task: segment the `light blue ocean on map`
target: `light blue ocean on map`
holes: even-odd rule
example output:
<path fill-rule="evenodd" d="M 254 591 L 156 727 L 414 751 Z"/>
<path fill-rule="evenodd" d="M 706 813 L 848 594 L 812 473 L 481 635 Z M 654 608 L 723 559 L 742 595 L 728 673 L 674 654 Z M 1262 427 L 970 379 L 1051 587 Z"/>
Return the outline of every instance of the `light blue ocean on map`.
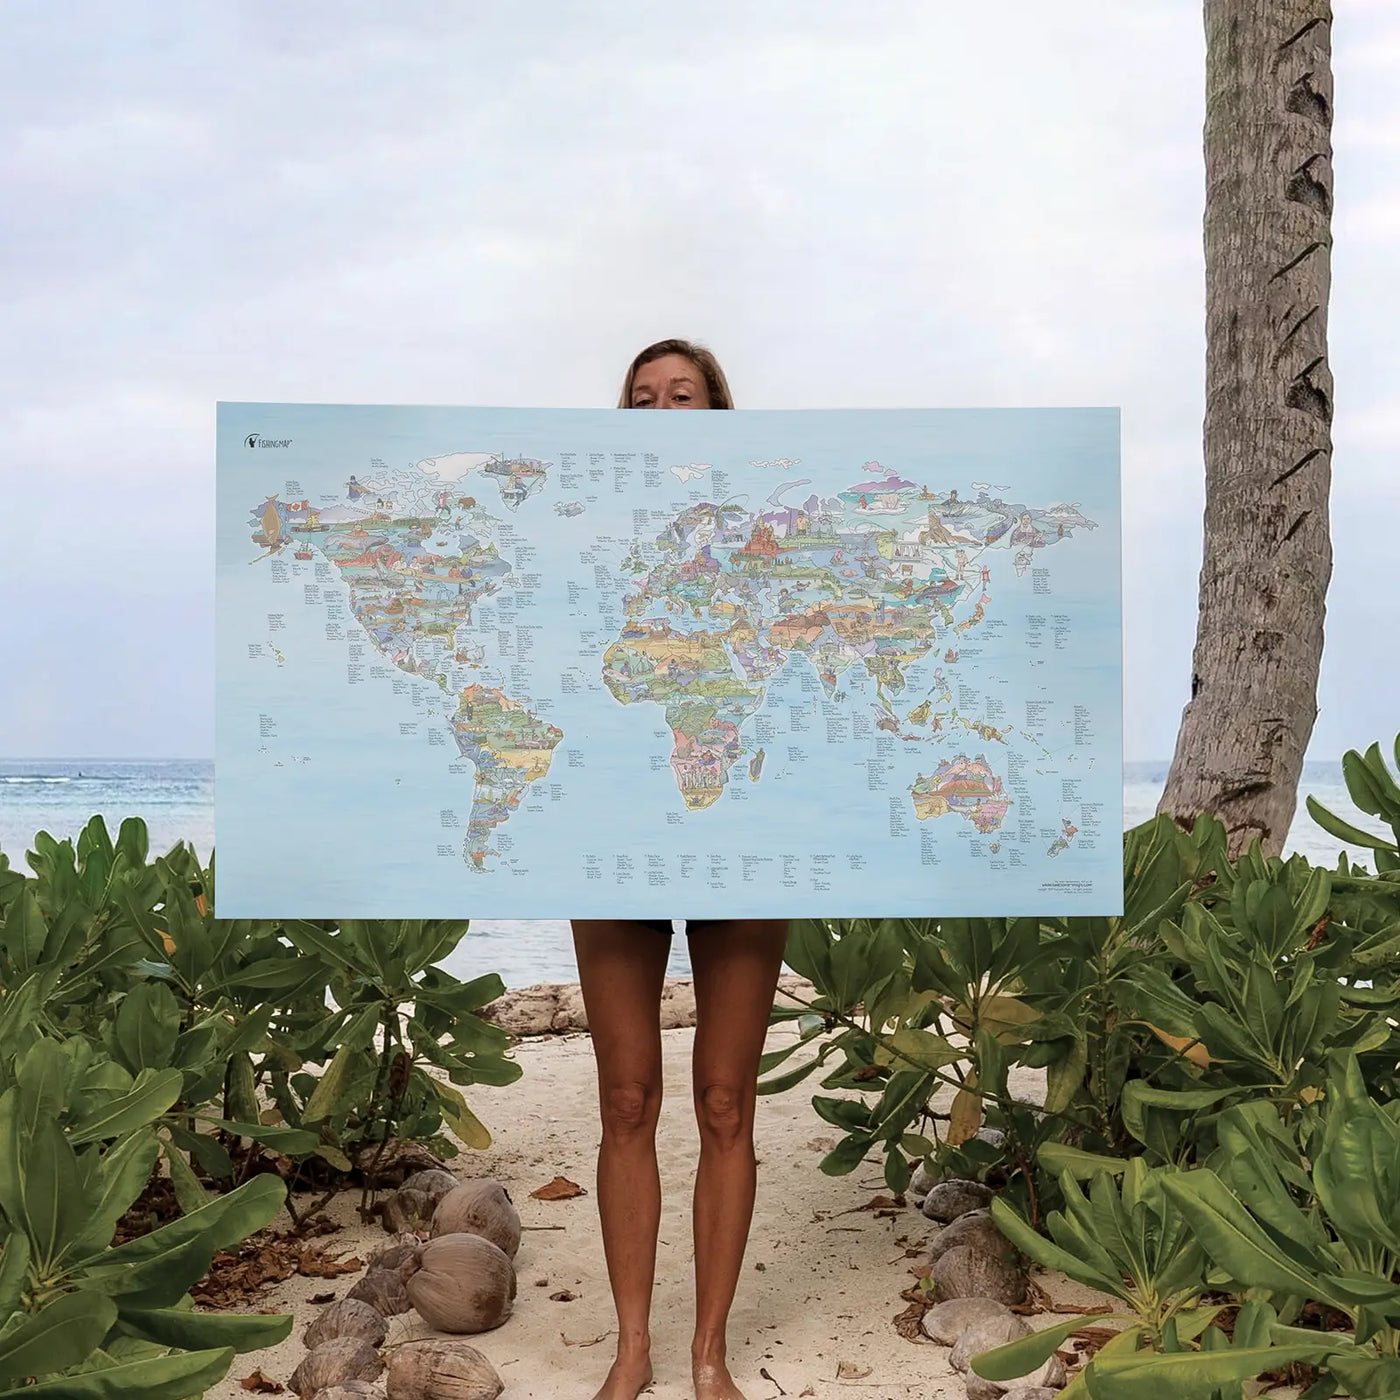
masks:
<path fill-rule="evenodd" d="M 451 917 L 467 906 L 481 919 L 861 915 L 1113 912 L 1120 908 L 1122 803 L 1118 447 L 1117 410 L 852 410 L 685 413 L 222 404 L 218 435 L 217 822 L 220 912 L 231 917 Z"/>

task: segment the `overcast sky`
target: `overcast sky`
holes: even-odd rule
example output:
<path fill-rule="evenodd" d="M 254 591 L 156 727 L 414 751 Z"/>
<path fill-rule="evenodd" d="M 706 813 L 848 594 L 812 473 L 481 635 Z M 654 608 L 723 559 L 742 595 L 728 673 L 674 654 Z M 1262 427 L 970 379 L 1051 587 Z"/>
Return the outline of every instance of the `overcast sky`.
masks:
<path fill-rule="evenodd" d="M 0 579 L 4 586 L 0 753 L 9 756 L 209 756 L 213 748 L 213 430 L 216 399 L 608 406 L 632 352 L 662 335 L 696 336 L 720 354 L 741 407 L 1120 404 L 1124 413 L 1126 756 L 1169 757 L 1189 682 L 1200 546 L 1203 313 L 1201 136 L 1204 48 L 1199 0 L 1010 0 L 969 7 L 924 0 L 717 0 L 675 7 L 629 3 L 64 3 L 6 0 L 0 8 Z M 1400 730 L 1400 649 L 1394 644 L 1400 522 L 1400 7 L 1387 0 L 1334 0 L 1337 109 L 1332 361 L 1336 379 L 1333 587 L 1314 758 L 1329 758 Z"/>

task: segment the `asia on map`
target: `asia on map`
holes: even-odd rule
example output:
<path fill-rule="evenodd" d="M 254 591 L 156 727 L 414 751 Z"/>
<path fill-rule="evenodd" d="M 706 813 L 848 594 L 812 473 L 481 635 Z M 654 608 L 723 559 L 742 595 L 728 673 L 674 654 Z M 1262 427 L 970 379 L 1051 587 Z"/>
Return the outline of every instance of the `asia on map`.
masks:
<path fill-rule="evenodd" d="M 216 840 L 221 918 L 853 917 L 1102 914 L 1122 911 L 1121 647 L 1118 411 L 1114 410 L 751 410 L 699 413 L 221 403 L 218 415 Z"/>

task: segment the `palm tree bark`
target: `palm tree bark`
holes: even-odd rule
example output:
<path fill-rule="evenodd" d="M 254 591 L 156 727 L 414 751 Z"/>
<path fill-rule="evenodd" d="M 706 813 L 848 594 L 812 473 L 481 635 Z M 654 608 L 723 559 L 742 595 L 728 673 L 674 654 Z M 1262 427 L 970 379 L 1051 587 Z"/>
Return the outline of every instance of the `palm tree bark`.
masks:
<path fill-rule="evenodd" d="M 1191 695 L 1186 707 L 1160 808 L 1186 827 L 1203 811 L 1223 819 L 1234 855 L 1259 838 L 1268 853 L 1280 852 L 1294 814 L 1304 754 L 1314 725 L 1327 589 L 1332 562 L 1328 512 L 1333 386 L 1327 358 L 1332 196 L 1331 9 L 1323 0 L 1205 0 L 1207 54 L 1205 255 L 1207 318 L 1204 547 Z"/>

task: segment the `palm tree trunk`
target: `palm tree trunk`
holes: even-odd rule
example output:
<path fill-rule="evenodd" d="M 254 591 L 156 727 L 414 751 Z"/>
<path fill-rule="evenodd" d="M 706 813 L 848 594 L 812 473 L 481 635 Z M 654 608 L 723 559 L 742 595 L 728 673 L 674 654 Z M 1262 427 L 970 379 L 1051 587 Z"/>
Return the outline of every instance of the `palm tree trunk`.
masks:
<path fill-rule="evenodd" d="M 1331 9 L 1326 0 L 1205 0 L 1207 55 L 1205 262 L 1207 315 L 1207 384 L 1204 435 L 1206 505 L 1191 697 L 1185 709 L 1160 810 L 1188 827 L 1198 812 L 1213 813 L 1225 822 L 1233 855 L 1258 838 L 1269 853 L 1279 852 L 1294 816 L 1303 757 L 1314 725 L 1326 595 L 1332 561 L 1328 514 L 1333 388 L 1327 357 L 1332 195 Z"/>

